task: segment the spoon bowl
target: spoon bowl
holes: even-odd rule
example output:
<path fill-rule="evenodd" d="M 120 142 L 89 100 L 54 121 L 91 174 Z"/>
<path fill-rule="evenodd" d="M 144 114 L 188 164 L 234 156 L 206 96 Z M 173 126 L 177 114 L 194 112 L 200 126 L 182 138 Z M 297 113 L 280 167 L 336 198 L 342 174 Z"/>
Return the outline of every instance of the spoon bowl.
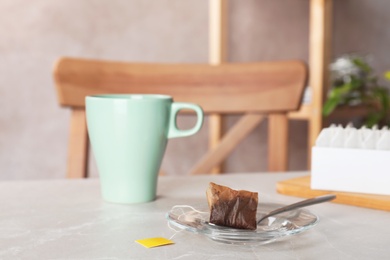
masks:
<path fill-rule="evenodd" d="M 279 208 L 268 213 L 257 220 L 257 224 L 259 224 L 264 220 L 271 216 L 272 216 L 285 212 L 299 208 L 321 203 L 326 202 L 332 200 L 336 198 L 336 195 L 332 194 L 328 194 L 330 195 L 325 195 L 312 198 L 308 199 L 295 203 Z"/>

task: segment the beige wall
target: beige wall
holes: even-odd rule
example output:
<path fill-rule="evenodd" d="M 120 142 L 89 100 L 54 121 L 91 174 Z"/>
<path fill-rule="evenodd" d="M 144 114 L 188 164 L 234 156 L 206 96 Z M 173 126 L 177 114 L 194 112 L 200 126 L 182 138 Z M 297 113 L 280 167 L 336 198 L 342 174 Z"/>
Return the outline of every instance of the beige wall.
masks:
<path fill-rule="evenodd" d="M 70 111 L 58 107 L 51 74 L 52 64 L 60 55 L 133 61 L 207 62 L 208 56 L 208 8 L 207 1 L 191 0 L 70 0 L 66 1 L 58 0 L 0 0 L 0 179 L 27 179 L 60 178 L 65 177 L 67 135 Z M 229 61 L 246 61 L 301 58 L 307 60 L 308 22 L 308 0 L 230 0 L 229 41 Z M 352 51 L 357 51 L 372 54 L 374 67 L 381 71 L 390 68 L 389 47 L 390 40 L 388 11 L 390 7 L 390 0 L 336 0 L 334 8 L 334 55 Z M 168 174 L 185 174 L 189 166 L 207 147 L 207 122 L 201 133 L 202 142 L 197 141 L 199 136 L 174 140 L 169 144 L 163 167 Z M 266 135 L 260 133 L 267 128 L 263 124 L 232 156 L 232 160 L 227 166 L 228 171 L 247 171 L 266 170 L 265 149 Z M 306 169 L 306 122 L 292 122 L 291 143 L 291 169 Z M 193 118 L 183 118 L 181 125 L 190 125 Z M 96 176 L 96 168 L 92 167 L 92 175 Z M 227 125 L 236 119 L 230 118 Z"/>

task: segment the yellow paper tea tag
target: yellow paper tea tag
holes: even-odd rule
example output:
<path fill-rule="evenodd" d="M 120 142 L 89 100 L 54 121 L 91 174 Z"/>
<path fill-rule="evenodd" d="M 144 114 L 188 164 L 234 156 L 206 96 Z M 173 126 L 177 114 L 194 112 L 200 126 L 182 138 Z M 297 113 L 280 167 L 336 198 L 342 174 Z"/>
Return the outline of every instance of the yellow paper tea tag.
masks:
<path fill-rule="evenodd" d="M 136 242 L 142 245 L 147 248 L 149 248 L 161 246 L 172 244 L 174 244 L 174 242 L 168 239 L 160 237 L 155 237 L 157 238 L 150 238 L 137 240 L 134 242 Z"/>

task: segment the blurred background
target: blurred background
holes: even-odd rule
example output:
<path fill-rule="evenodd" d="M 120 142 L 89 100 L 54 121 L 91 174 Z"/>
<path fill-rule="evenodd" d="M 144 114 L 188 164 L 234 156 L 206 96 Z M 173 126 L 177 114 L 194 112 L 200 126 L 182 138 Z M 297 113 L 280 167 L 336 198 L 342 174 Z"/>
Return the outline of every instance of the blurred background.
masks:
<path fill-rule="evenodd" d="M 70 0 L 66 1 L 58 0 L 0 0 L 0 179 L 42 179 L 65 178 L 70 111 L 58 105 L 52 74 L 53 65 L 60 56 L 66 56 L 128 61 L 208 63 L 208 1 L 190 0 Z M 228 61 L 233 62 L 296 59 L 308 60 L 309 0 L 229 0 L 228 39 Z M 332 58 L 349 53 L 358 53 L 369 56 L 371 65 L 379 75 L 390 68 L 390 0 L 335 0 L 333 8 L 332 47 Z M 186 174 L 190 166 L 207 148 L 207 121 L 201 132 L 197 136 L 170 141 L 162 168 L 169 175 Z M 231 157 L 225 167 L 228 172 L 248 172 L 266 170 L 266 124 L 262 124 Z M 290 170 L 307 170 L 307 121 L 291 121 L 290 138 Z M 192 117 L 180 118 L 182 126 L 192 125 Z M 90 174 L 97 177 L 96 170 L 92 165 Z M 229 118 L 226 124 L 233 122 L 236 118 Z"/>

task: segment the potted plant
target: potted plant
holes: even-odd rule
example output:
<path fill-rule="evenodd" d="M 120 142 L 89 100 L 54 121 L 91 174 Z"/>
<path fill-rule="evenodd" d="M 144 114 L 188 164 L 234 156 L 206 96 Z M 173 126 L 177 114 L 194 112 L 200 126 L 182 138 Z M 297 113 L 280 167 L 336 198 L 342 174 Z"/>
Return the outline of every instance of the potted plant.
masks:
<path fill-rule="evenodd" d="M 323 107 L 323 116 L 329 116 L 339 106 L 357 106 L 361 105 L 366 107 L 368 112 L 366 117 L 364 119 L 364 123 L 367 127 L 371 127 L 375 125 L 384 126 L 390 126 L 390 100 L 388 88 L 379 84 L 379 79 L 374 73 L 373 69 L 363 57 L 352 55 L 345 55 L 335 60 L 330 67 L 332 78 L 332 86 L 329 92 Z M 385 74 L 386 79 L 390 80 L 390 71 Z"/>

